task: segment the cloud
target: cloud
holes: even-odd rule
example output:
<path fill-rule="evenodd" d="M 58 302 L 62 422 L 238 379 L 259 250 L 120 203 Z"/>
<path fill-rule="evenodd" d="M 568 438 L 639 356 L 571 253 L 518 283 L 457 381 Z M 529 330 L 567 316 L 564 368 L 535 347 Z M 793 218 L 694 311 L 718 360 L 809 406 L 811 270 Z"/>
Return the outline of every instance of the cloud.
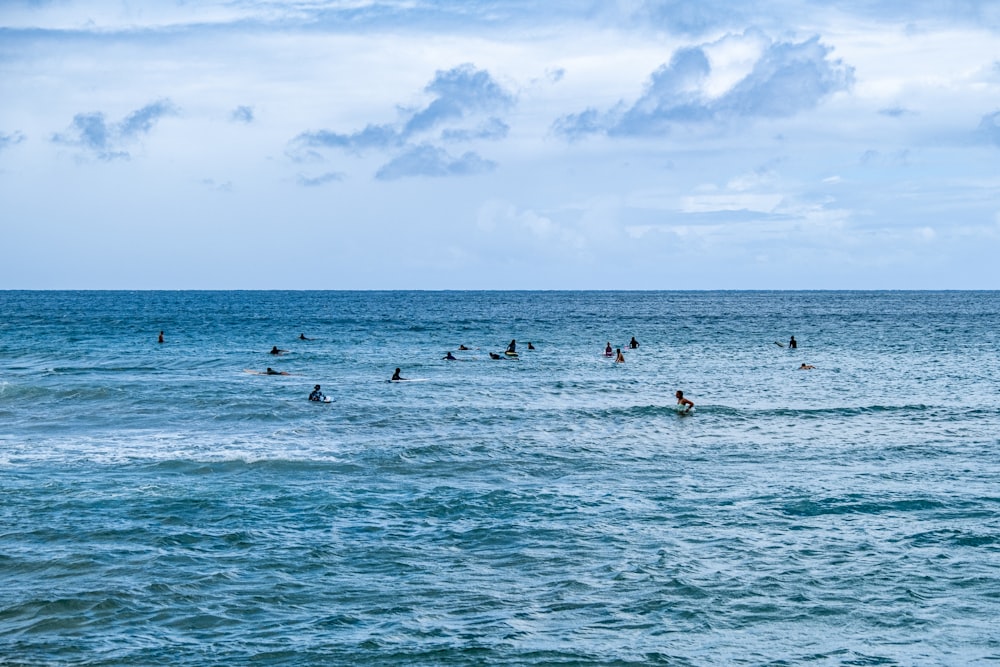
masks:
<path fill-rule="evenodd" d="M 337 172 L 328 172 L 311 178 L 301 174 L 297 176 L 297 184 L 304 187 L 318 187 L 333 182 L 339 182 L 344 180 L 344 174 Z"/>
<path fill-rule="evenodd" d="M 400 132 L 390 125 L 374 125 L 370 124 L 362 130 L 351 134 L 342 134 L 325 130 L 302 133 L 293 140 L 294 144 L 314 148 L 342 148 L 359 153 L 370 148 L 377 148 L 382 149 L 400 145 L 402 140 Z"/>
<path fill-rule="evenodd" d="M 496 168 L 496 163 L 485 159 L 473 152 L 467 152 L 455 159 L 442 149 L 426 144 L 422 144 L 409 149 L 379 169 L 375 177 L 380 180 L 393 180 L 405 177 L 416 176 L 445 177 L 443 176 L 469 175 L 488 172 Z"/>
<path fill-rule="evenodd" d="M 294 161 L 301 161 L 318 149 L 342 149 L 358 155 L 370 150 L 399 152 L 375 173 L 376 180 L 392 180 L 413 176 L 441 177 L 482 173 L 494 170 L 497 164 L 470 151 L 456 158 L 430 142 L 437 140 L 453 143 L 504 139 L 511 128 L 498 114 L 506 111 L 514 105 L 515 97 L 495 80 L 488 71 L 464 64 L 448 70 L 439 70 L 422 91 L 432 97 L 425 105 L 412 108 L 403 108 L 400 120 L 395 123 L 369 124 L 359 131 L 343 133 L 325 129 L 300 133 L 290 143 L 288 154 Z"/>
<path fill-rule="evenodd" d="M 976 133 L 979 137 L 988 143 L 995 145 L 1000 146 L 1000 110 L 991 114 L 984 115 L 981 120 Z"/>
<path fill-rule="evenodd" d="M 476 140 L 497 140 L 505 138 L 509 132 L 510 128 L 507 124 L 498 118 L 492 117 L 474 129 L 446 129 L 442 131 L 441 138 L 446 141 L 460 142 L 464 142 Z"/>
<path fill-rule="evenodd" d="M 253 108 L 249 106 L 244 106 L 242 105 L 235 108 L 231 113 L 230 119 L 234 122 L 239 122 L 249 124 L 255 120 Z"/>
<path fill-rule="evenodd" d="M 151 103 L 129 114 L 118 123 L 109 123 L 102 112 L 80 113 L 75 115 L 67 133 L 52 135 L 51 142 L 79 147 L 92 153 L 101 160 L 129 159 L 130 155 L 125 148 L 150 132 L 158 120 L 163 117 L 178 114 L 178 109 L 167 99 L 163 99 Z"/>
<path fill-rule="evenodd" d="M 402 133 L 405 139 L 420 132 L 427 131 L 449 121 L 460 121 L 477 112 L 493 112 L 505 110 L 513 105 L 514 97 L 498 84 L 486 70 L 477 70 L 472 64 L 464 64 L 449 70 L 436 72 L 434 80 L 423 89 L 436 97 L 425 108 L 413 114 L 406 124 Z"/>
<path fill-rule="evenodd" d="M 915 115 L 917 112 L 898 106 L 878 110 L 879 114 L 894 118 L 898 118 L 909 115 Z"/>
<path fill-rule="evenodd" d="M 853 83 L 853 68 L 829 58 L 830 48 L 820 43 L 817 36 L 799 43 L 780 42 L 768 44 L 747 75 L 720 95 L 713 97 L 707 93 L 707 84 L 712 72 L 711 63 L 703 47 L 689 47 L 678 50 L 668 63 L 653 71 L 641 97 L 630 105 L 623 102 L 605 112 L 592 108 L 557 119 L 553 126 L 553 132 L 570 140 L 593 134 L 636 136 L 664 134 L 675 124 L 708 122 L 769 117 L 786 117 L 814 107 L 823 99 L 835 92 L 848 89 Z"/>
<path fill-rule="evenodd" d="M 464 64 L 448 70 L 439 70 L 423 90 L 433 98 L 425 106 L 412 109 L 404 109 L 402 118 L 397 124 L 369 124 L 361 130 L 350 133 L 343 133 L 327 130 L 303 132 L 292 140 L 294 154 L 305 148 L 340 148 L 358 154 L 370 149 L 384 150 L 402 147 L 421 136 L 443 127 L 442 138 L 451 141 L 470 141 L 478 139 L 496 139 L 505 137 L 510 127 L 494 114 L 508 110 L 514 103 L 515 97 L 504 88 L 486 70 L 476 69 L 472 64 Z"/>
<path fill-rule="evenodd" d="M 25 136 L 20 131 L 16 131 L 12 134 L 8 135 L 9 134 L 0 133 L 0 152 L 1 152 L 10 147 L 16 145 L 25 141 Z"/>

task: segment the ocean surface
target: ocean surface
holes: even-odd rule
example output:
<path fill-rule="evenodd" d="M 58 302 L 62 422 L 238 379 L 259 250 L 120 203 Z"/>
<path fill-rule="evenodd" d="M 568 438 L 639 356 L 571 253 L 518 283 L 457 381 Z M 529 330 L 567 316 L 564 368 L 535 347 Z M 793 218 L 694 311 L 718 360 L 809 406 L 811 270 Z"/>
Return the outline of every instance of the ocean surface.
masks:
<path fill-rule="evenodd" d="M 1000 665 L 1000 292 L 28 292 L 0 291 L 0 665 Z M 677 389 L 697 404 L 692 415 L 675 412 Z M 315 383 L 334 401 L 328 405 L 306 400 Z M 602 356 L 607 342 L 624 350 L 623 365 Z M 520 358 L 492 360 L 515 338 Z M 396 366 L 412 382 L 387 383 Z M 260 375 L 268 366 L 290 375 Z"/>

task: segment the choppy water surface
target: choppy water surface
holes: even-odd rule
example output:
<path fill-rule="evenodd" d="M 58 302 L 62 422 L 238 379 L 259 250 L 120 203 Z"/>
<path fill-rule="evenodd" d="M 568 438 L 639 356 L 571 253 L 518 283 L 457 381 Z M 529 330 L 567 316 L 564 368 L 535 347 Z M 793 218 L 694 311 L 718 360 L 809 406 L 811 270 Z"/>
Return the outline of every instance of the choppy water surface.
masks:
<path fill-rule="evenodd" d="M 988 665 L 1000 658 L 1000 293 L 172 292 L 0 292 L 0 663 L 73 665 L 354 664 Z M 680 416 L 672 409 L 677 388 L 697 403 L 694 415 Z M 320 406 L 305 399 L 317 382 L 335 402 Z M 490 360 L 516 337 L 520 360 Z M 626 351 L 618 366 L 600 354 L 607 342 Z M 395 367 L 419 382 L 387 383 Z M 291 375 L 254 375 L 269 366 Z M 624 349 L 633 334 L 642 347 Z"/>

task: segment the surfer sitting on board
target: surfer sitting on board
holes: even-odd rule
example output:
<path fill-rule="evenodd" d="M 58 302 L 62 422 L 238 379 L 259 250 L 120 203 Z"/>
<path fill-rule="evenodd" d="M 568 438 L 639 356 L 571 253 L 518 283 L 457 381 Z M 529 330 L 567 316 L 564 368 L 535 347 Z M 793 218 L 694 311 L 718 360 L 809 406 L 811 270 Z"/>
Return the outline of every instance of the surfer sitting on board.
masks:
<path fill-rule="evenodd" d="M 797 349 L 797 342 L 794 336 L 795 335 L 791 336 L 789 341 L 788 346 L 791 349 Z"/>
<path fill-rule="evenodd" d="M 608 341 L 605 349 L 604 354 L 607 358 L 613 356 L 612 348 L 609 341 Z"/>
<path fill-rule="evenodd" d="M 682 412 L 690 412 L 694 405 L 692 401 L 684 397 L 682 390 L 677 390 L 675 395 L 677 399 L 677 404 L 679 405 L 686 406 Z"/>
<path fill-rule="evenodd" d="M 510 355 L 515 354 L 516 354 L 516 340 L 512 340 L 509 345 L 508 345 L 506 350 L 505 353 Z"/>
<path fill-rule="evenodd" d="M 530 350 L 535 350 L 535 348 L 531 342 L 528 342 L 527 345 L 527 349 Z"/>
<path fill-rule="evenodd" d="M 308 400 L 313 401 L 321 402 L 326 400 L 326 396 L 320 391 L 321 387 L 319 384 L 314 386 L 314 390 L 309 394 Z"/>
<path fill-rule="evenodd" d="M 629 343 L 630 350 L 631 349 L 636 349 L 639 347 L 639 343 L 633 335 Z"/>
<path fill-rule="evenodd" d="M 400 374 L 401 373 L 401 369 L 400 368 L 396 368 L 394 373 L 391 379 L 393 381 L 398 381 L 405 380 L 405 378 L 402 378 Z"/>
<path fill-rule="evenodd" d="M 448 360 L 457 360 L 457 358 L 453 355 L 451 351 L 448 351 L 444 357 L 443 358 L 443 359 Z"/>
<path fill-rule="evenodd" d="M 160 330 L 158 338 L 158 343 L 164 343 L 164 332 Z"/>
<path fill-rule="evenodd" d="M 615 361 L 615 363 L 624 363 L 625 359 L 622 352 L 621 352 L 620 348 L 617 348 L 616 351 L 617 355 Z"/>

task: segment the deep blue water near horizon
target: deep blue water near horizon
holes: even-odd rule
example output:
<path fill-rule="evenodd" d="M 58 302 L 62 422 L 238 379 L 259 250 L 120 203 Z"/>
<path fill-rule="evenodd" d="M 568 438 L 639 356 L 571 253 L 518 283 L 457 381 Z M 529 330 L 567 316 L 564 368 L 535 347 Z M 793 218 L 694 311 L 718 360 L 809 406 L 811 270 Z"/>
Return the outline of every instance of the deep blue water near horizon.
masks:
<path fill-rule="evenodd" d="M 1000 658 L 1000 292 L 0 292 L 0 665 L 399 665 L 996 665 Z M 681 417 L 673 408 L 677 388 L 696 401 L 696 413 Z M 607 342 L 625 351 L 626 363 L 616 365 L 600 354 Z M 520 360 L 490 360 L 514 337 Z M 305 397 L 318 382 L 333 404 L 311 404 Z M 417 382 L 386 383 L 395 367 Z M 290 375 L 256 375 L 269 366 Z M 794 334 L 800 348 L 779 347 Z"/>

